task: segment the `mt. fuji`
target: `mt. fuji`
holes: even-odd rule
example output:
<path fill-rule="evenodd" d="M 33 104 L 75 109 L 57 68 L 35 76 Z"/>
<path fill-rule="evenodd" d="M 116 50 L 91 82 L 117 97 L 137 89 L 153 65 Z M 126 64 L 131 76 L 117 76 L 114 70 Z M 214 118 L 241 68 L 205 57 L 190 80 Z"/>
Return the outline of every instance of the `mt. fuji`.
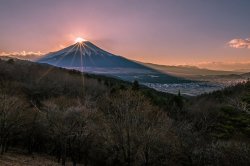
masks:
<path fill-rule="evenodd" d="M 142 83 L 186 83 L 192 81 L 165 74 L 160 72 L 156 70 L 120 56 L 115 55 L 108 52 L 96 46 L 88 41 L 82 41 L 84 42 L 79 42 L 72 45 L 56 52 L 52 52 L 44 56 L 37 61 L 40 63 L 45 63 L 56 66 L 71 69 L 75 69 L 83 72 L 99 74 L 106 75 L 119 78 L 124 80 L 131 81 L 137 80 Z"/>

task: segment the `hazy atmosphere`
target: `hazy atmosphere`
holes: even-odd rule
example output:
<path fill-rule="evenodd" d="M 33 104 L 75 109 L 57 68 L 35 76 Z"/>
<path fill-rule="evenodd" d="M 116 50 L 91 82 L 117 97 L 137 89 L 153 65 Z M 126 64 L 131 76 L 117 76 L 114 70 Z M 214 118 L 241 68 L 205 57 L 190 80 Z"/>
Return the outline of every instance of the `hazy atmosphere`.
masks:
<path fill-rule="evenodd" d="M 249 8 L 250 4 L 249 0 L 223 0 L 219 1 L 215 0 L 204 1 L 192 0 L 187 1 L 183 0 L 156 0 L 158 1 L 144 0 L 143 2 L 130 0 L 126 1 L 120 0 L 83 0 L 62 1 L 50 0 L 0 0 L 0 7 L 0 52 L 2 55 L 11 53 L 13 54 L 22 53 L 26 55 L 32 52 L 38 53 L 46 53 L 57 50 L 72 44 L 75 38 L 79 36 L 94 43 L 99 46 L 115 54 L 139 61 L 168 65 L 194 65 L 202 67 L 229 70 L 246 68 L 245 64 L 250 65 L 250 25 L 249 18 L 250 12 Z"/>

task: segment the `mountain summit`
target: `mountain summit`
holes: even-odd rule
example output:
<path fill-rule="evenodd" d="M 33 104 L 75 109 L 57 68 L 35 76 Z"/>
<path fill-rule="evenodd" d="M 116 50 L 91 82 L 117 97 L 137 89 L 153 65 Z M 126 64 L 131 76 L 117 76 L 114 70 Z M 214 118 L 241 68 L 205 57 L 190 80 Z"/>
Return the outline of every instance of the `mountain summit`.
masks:
<path fill-rule="evenodd" d="M 79 42 L 72 45 L 56 52 L 52 52 L 39 59 L 38 62 L 45 63 L 60 67 L 74 69 L 79 70 L 83 72 L 86 72 L 100 74 L 118 77 L 121 79 L 130 81 L 137 80 L 144 83 L 171 83 L 190 82 L 190 81 L 169 75 L 160 72 L 156 70 L 120 56 L 115 55 L 104 50 L 98 47 L 92 43 L 88 41 L 82 41 L 84 42 Z"/>
<path fill-rule="evenodd" d="M 46 55 L 41 59 L 38 61 L 41 62 L 48 63 L 54 65 L 62 67 L 83 68 L 83 69 L 94 68 L 128 68 L 149 69 L 149 68 L 142 65 L 129 60 L 120 56 L 117 56 L 110 53 L 96 46 L 90 42 L 89 41 L 85 41 L 83 42 L 79 42 L 72 45 L 56 52 L 53 52 Z"/>

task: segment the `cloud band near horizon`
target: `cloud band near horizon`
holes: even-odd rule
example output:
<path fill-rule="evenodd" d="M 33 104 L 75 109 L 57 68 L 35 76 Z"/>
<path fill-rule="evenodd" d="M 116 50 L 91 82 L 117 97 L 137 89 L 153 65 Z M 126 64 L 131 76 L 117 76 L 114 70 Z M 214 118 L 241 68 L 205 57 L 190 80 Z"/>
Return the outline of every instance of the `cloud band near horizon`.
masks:
<path fill-rule="evenodd" d="M 0 56 L 7 56 L 16 58 L 28 60 L 32 60 L 38 58 L 43 55 L 45 54 L 39 51 L 37 52 L 27 51 L 29 52 L 25 51 L 20 51 L 22 52 L 0 52 Z"/>

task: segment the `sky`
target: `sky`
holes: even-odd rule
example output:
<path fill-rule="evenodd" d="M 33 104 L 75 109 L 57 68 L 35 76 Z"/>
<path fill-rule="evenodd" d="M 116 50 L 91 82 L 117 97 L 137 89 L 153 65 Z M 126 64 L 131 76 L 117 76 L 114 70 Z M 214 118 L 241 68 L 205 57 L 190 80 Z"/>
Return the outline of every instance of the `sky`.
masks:
<path fill-rule="evenodd" d="M 19 54 L 24 55 L 33 54 L 38 55 L 58 50 L 74 43 L 75 37 L 81 37 L 110 52 L 131 59 L 146 62 L 168 65 L 193 65 L 210 68 L 219 69 L 238 69 L 250 67 L 250 0 L 148 0 L 0 0 L 0 55 L 13 54 Z"/>

